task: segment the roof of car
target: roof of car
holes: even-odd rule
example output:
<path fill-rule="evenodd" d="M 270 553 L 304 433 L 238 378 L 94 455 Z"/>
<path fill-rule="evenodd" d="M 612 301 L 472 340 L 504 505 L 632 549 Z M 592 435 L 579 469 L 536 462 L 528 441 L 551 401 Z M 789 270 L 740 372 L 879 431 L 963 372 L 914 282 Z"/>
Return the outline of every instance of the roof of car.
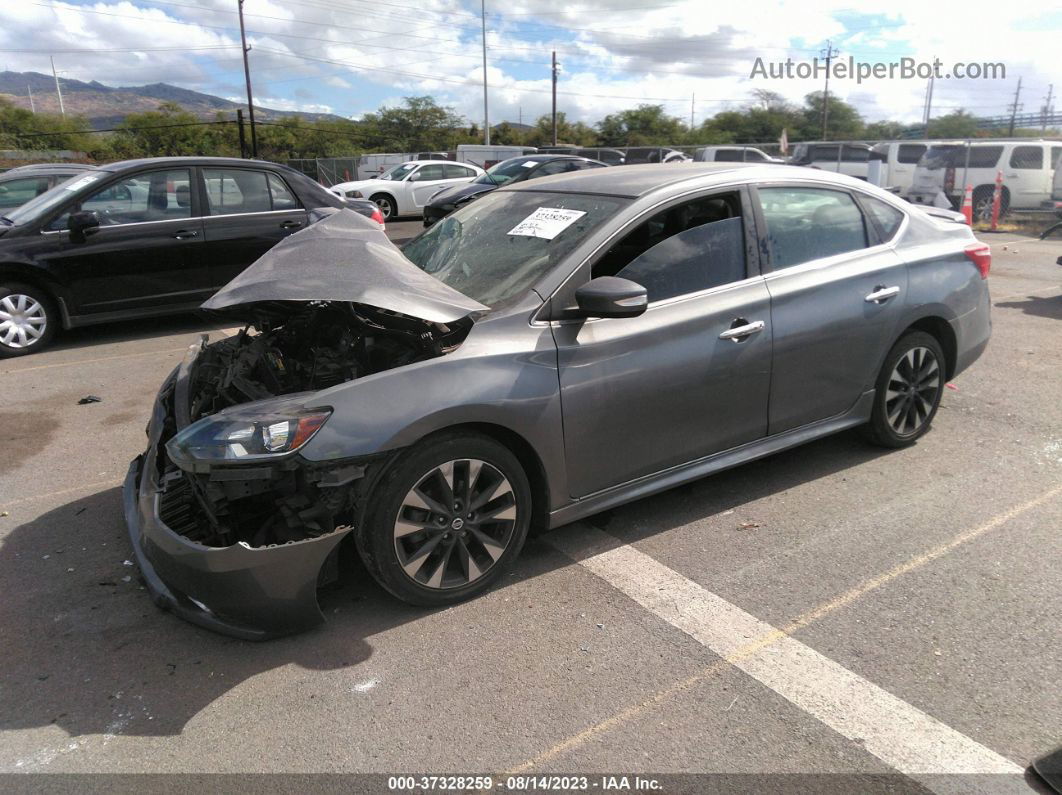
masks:
<path fill-rule="evenodd" d="M 114 172 L 148 166 L 184 165 L 231 166 L 250 166 L 288 169 L 289 167 L 280 164 L 267 161 L 226 157 L 188 156 L 176 156 L 174 157 L 162 157 L 134 159 L 116 162 L 100 166 L 102 170 Z"/>
<path fill-rule="evenodd" d="M 15 167 L 3 172 L 4 174 L 17 173 L 21 176 L 34 173 L 49 173 L 57 171 L 64 172 L 75 172 L 93 170 L 97 169 L 95 165 L 79 163 L 41 163 L 19 166 Z"/>
<path fill-rule="evenodd" d="M 646 164 L 602 168 L 561 174 L 506 186 L 502 190 L 546 190 L 559 192 L 592 193 L 630 197 L 638 197 L 665 186 L 685 181 L 746 168 L 769 168 L 758 164 L 748 164 L 739 162 L 709 163 Z M 790 176 L 794 174 L 791 166 L 773 166 L 781 171 L 781 175 Z"/>
<path fill-rule="evenodd" d="M 556 160 L 587 160 L 588 158 L 582 156 L 557 152 L 545 153 L 529 155 L 518 155 L 508 159 L 511 160 L 521 160 L 535 162 L 544 162 Z"/>

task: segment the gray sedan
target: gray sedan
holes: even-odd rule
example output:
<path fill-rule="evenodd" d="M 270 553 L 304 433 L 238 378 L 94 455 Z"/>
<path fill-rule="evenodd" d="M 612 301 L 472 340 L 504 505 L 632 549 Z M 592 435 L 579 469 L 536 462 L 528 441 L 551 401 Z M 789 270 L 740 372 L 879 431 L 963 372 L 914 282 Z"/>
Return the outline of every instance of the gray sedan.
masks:
<path fill-rule="evenodd" d="M 929 430 L 946 382 L 977 360 L 989 341 L 988 251 L 952 213 L 929 214 L 861 181 L 819 171 L 743 164 L 691 164 L 607 169 L 551 177 L 498 190 L 441 221 L 399 251 L 373 223 L 344 209 L 283 241 L 204 305 L 248 324 L 243 334 L 195 347 L 162 387 L 150 421 L 148 449 L 132 465 L 126 485 L 126 513 L 137 560 L 156 602 L 199 624 L 240 637 L 265 639 L 321 622 L 315 591 L 349 565 L 341 547 L 355 547 L 370 575 L 400 600 L 442 606 L 482 593 L 512 565 L 530 530 L 555 526 L 844 429 L 859 427 L 871 442 L 889 447 L 908 446 Z"/>

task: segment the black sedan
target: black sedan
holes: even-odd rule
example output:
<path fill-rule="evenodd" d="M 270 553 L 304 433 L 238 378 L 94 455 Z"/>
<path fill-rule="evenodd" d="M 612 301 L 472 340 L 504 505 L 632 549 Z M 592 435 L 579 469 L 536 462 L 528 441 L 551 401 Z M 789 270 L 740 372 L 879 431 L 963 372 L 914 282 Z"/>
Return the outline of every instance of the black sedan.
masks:
<path fill-rule="evenodd" d="M 285 237 L 309 225 L 325 209 L 347 207 L 383 223 L 373 203 L 340 198 L 297 171 L 274 163 L 224 158 L 180 157 L 133 160 L 102 166 L 72 178 L 0 217 L 0 358 L 30 354 L 45 348 L 59 329 L 123 319 L 191 311 Z"/>
<path fill-rule="evenodd" d="M 606 163 L 579 156 L 552 154 L 540 154 L 513 158 L 500 162 L 472 182 L 446 188 L 433 195 L 424 209 L 423 224 L 428 227 L 465 204 L 501 186 L 546 176 L 597 168 L 606 167 Z"/>

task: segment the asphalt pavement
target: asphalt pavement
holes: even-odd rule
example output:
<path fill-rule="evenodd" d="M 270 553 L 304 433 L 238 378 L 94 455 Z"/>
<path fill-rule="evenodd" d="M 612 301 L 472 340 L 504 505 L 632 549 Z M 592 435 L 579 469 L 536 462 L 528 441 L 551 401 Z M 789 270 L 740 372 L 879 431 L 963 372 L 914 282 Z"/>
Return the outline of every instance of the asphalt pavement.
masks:
<path fill-rule="evenodd" d="M 592 774 L 590 789 L 604 788 L 603 774 L 793 774 L 882 776 L 882 791 L 1029 791 L 1029 762 L 1062 745 L 1062 652 L 1058 643 L 1062 600 L 1062 292 L 1062 243 L 993 235 L 993 335 L 987 354 L 947 389 L 932 432 L 910 449 L 886 452 L 845 433 L 666 492 L 531 539 L 511 576 L 483 597 L 442 611 L 398 604 L 353 564 L 340 586 L 322 594 L 327 625 L 306 634 L 257 645 L 214 635 L 156 609 L 138 580 L 122 517 L 120 484 L 130 459 L 142 450 L 148 409 L 161 380 L 202 332 L 225 333 L 189 316 L 76 330 L 44 353 L 0 365 L 0 773 L 47 772 L 493 774 L 496 781 L 531 773 Z M 392 237 L 413 237 L 420 222 L 390 223 Z"/>

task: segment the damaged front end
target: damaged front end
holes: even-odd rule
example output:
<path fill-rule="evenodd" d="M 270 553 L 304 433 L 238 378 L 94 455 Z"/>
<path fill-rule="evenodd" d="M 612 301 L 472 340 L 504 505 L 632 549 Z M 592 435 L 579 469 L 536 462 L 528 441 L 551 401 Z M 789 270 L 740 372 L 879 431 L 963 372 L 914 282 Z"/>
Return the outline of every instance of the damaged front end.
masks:
<path fill-rule="evenodd" d="M 345 300 L 291 300 L 290 289 L 283 300 L 255 300 L 226 307 L 227 314 L 247 323 L 239 334 L 208 344 L 205 337 L 168 378 L 157 396 L 148 428 L 148 450 L 132 462 L 125 486 L 125 513 L 138 563 L 156 603 L 195 623 L 223 633 L 258 640 L 300 631 L 324 621 L 315 596 L 318 588 L 338 578 L 338 548 L 360 517 L 369 483 L 392 453 L 311 462 L 298 452 L 328 420 L 332 410 L 322 390 L 387 370 L 444 355 L 459 346 L 473 325 L 465 306 L 442 309 L 438 294 L 431 296 L 437 303 L 422 313 L 445 317 L 447 322 L 408 315 L 410 293 L 395 298 L 386 308 Z M 254 284 L 254 268 L 276 265 L 269 254 L 212 299 L 216 307 L 225 291 L 242 285 L 245 299 L 268 296 L 269 284 Z M 273 268 L 270 280 L 282 275 Z"/>

